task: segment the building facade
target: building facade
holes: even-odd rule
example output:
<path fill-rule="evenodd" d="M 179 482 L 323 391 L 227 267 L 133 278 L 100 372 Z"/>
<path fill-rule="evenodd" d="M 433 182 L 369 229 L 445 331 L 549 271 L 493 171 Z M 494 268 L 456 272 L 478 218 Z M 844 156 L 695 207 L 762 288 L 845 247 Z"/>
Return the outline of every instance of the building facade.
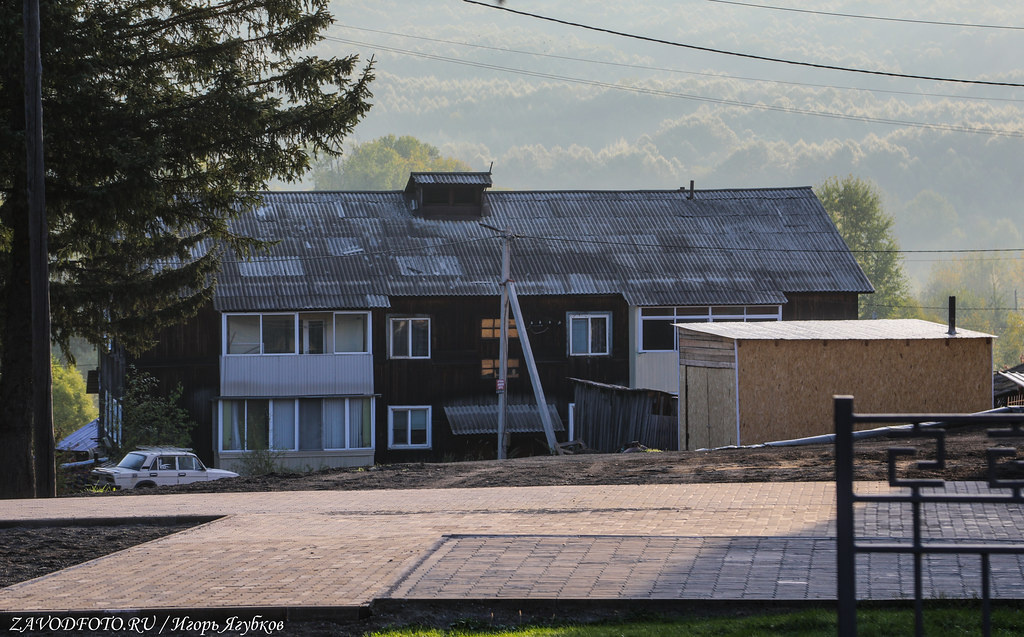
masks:
<path fill-rule="evenodd" d="M 195 448 L 216 466 L 234 468 L 249 450 L 274 448 L 285 465 L 299 469 L 469 457 L 492 457 L 495 453 L 503 242 L 509 242 L 511 276 L 517 289 L 525 325 L 511 325 L 507 387 L 514 454 L 546 452 L 521 344 L 528 336 L 559 440 L 569 437 L 575 379 L 676 393 L 680 383 L 675 323 L 856 318 L 858 295 L 873 290 L 810 188 L 695 191 L 490 191 L 490 173 L 413 173 L 404 192 L 267 192 L 260 207 L 232 222 L 235 232 L 272 242 L 266 251 L 248 259 L 225 257 L 211 306 L 189 324 L 166 334 L 157 347 L 133 362 L 167 383 L 183 383 L 187 405 L 200 425 Z"/>

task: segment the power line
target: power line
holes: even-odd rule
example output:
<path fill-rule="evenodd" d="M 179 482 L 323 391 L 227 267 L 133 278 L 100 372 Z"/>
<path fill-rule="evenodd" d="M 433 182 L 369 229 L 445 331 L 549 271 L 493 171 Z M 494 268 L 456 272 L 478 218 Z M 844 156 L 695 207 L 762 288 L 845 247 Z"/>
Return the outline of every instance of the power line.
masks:
<path fill-rule="evenodd" d="M 1013 30 L 1024 30 L 1024 27 L 1018 26 L 952 22 L 917 19 L 875 16 L 822 11 L 765 5 L 727 0 L 706 0 L 709 2 L 780 11 L 838 17 L 882 21 L 968 28 L 1000 29 Z"/>
<path fill-rule="evenodd" d="M 587 30 L 659 44 L 699 51 L 762 61 L 821 69 L 906 79 L 1006 87 L 1024 87 L 1024 84 L 918 75 L 845 67 L 784 59 L 699 46 L 618 31 L 614 30 L 513 9 L 503 6 L 489 4 L 478 0 L 462 0 L 463 2 L 527 17 Z"/>
<path fill-rule="evenodd" d="M 907 305 L 872 303 L 870 297 L 865 297 L 866 307 L 897 309 L 914 309 L 944 311 L 948 310 L 948 305 L 938 306 L 928 306 L 911 304 Z M 1008 307 L 967 307 L 957 304 L 957 312 L 1005 311 L 1014 312 L 1019 312 L 1020 308 Z"/>
<path fill-rule="evenodd" d="M 981 101 L 990 101 L 1018 103 L 1024 100 L 1012 98 L 960 95 L 945 93 L 934 93 L 915 91 L 905 91 L 788 81 L 705 72 L 689 71 L 674 68 L 616 62 L 562 55 L 543 53 L 436 38 L 347 25 L 337 25 L 342 28 L 437 43 L 460 46 L 497 52 L 600 65 L 612 67 L 706 77 L 717 79 L 726 79 L 815 88 L 827 88 L 853 91 L 924 97 L 932 97 Z M 336 39 L 331 36 L 325 39 Z"/>
<path fill-rule="evenodd" d="M 328 40 L 359 46 L 365 46 L 396 53 L 479 68 L 494 70 L 555 81 L 566 82 L 649 95 L 691 100 L 723 105 L 792 114 L 808 115 L 833 119 L 883 124 L 944 131 L 1020 138 L 1024 136 L 1024 131 L 976 128 L 956 125 L 928 123 L 814 110 L 719 98 L 611 83 L 501 66 L 487 63 L 469 61 L 391 47 L 331 36 L 326 36 Z"/>

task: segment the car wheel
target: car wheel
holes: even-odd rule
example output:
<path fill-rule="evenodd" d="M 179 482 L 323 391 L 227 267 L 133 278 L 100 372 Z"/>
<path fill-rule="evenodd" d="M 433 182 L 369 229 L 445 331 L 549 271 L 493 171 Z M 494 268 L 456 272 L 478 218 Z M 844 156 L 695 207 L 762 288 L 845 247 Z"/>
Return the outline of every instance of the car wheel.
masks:
<path fill-rule="evenodd" d="M 156 487 L 155 483 L 147 481 L 148 482 L 141 482 L 136 485 L 135 484 L 135 488 L 147 488 L 145 489 Z"/>

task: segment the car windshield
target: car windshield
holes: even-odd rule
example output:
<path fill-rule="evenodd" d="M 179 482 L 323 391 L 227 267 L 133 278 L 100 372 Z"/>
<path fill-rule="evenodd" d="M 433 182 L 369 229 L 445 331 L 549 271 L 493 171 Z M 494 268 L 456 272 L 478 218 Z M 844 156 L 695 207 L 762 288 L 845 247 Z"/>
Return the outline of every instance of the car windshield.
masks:
<path fill-rule="evenodd" d="M 146 458 L 144 454 L 132 452 L 128 454 L 118 463 L 117 467 L 133 470 L 137 470 L 141 468 Z"/>

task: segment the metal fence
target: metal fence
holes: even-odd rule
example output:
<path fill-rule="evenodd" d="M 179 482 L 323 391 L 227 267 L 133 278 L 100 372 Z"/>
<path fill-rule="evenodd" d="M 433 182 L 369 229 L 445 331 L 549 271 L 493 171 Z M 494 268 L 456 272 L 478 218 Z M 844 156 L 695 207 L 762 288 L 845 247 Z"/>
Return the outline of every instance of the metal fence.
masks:
<path fill-rule="evenodd" d="M 834 400 L 837 509 L 837 590 L 838 634 L 843 637 L 857 635 L 856 556 L 861 553 L 912 554 L 914 569 L 914 591 L 915 635 L 923 635 L 923 601 L 922 561 L 926 554 L 971 554 L 979 556 L 981 573 L 982 630 L 986 636 L 991 634 L 991 556 L 999 554 L 1024 554 L 1024 542 L 967 538 L 963 541 L 953 542 L 928 539 L 923 536 L 923 505 L 968 503 L 991 504 L 1024 504 L 1024 480 L 997 478 L 997 467 L 1010 465 L 1024 469 L 1024 460 L 1015 460 L 1016 449 L 1012 447 L 994 447 L 987 450 L 988 492 L 977 494 L 950 493 L 945 490 L 947 481 L 934 478 L 905 479 L 898 476 L 898 461 L 917 454 L 914 447 L 893 447 L 888 450 L 888 480 L 890 486 L 904 488 L 885 494 L 857 494 L 854 490 L 854 430 L 858 424 L 902 424 L 910 427 L 890 433 L 892 437 L 932 440 L 935 446 L 935 459 L 915 463 L 918 470 L 943 471 L 946 462 L 945 425 L 987 425 L 1003 427 L 987 431 L 992 440 L 1024 439 L 1024 413 L 940 414 L 854 414 L 853 397 L 837 396 Z M 859 542 L 855 530 L 855 506 L 859 503 L 894 503 L 911 508 L 912 536 L 891 542 Z"/>

